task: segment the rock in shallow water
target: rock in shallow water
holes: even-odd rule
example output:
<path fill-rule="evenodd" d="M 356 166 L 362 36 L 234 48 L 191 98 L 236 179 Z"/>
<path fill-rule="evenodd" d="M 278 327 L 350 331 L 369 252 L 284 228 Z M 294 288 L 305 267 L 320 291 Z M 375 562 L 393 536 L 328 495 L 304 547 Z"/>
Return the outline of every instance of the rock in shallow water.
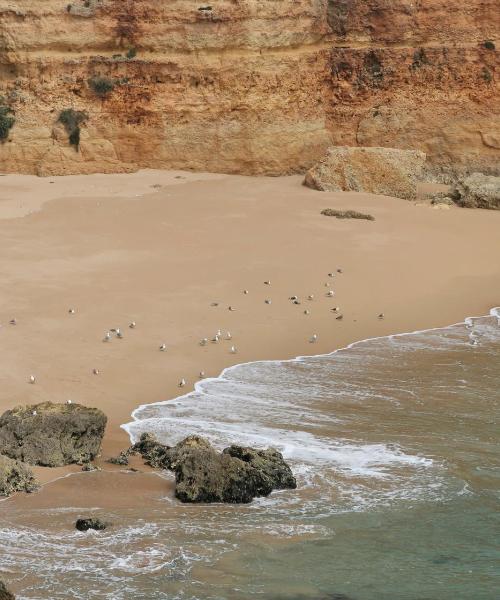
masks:
<path fill-rule="evenodd" d="M 77 530 L 84 532 L 90 530 L 90 529 L 100 531 L 105 530 L 109 524 L 97 518 L 83 518 L 77 520 L 75 526 Z"/>
<path fill-rule="evenodd" d="M 106 415 L 98 409 L 90 408 L 77 404 L 57 404 L 47 402 L 29 406 L 20 406 L 5 412 L 0 418 L 0 452 L 12 458 L 36 465 L 55 467 L 76 463 L 81 464 L 92 461 L 99 453 L 107 419 Z"/>
<path fill-rule="evenodd" d="M 257 496 L 267 496 L 275 489 L 296 488 L 296 482 L 290 469 L 279 452 L 273 449 L 259 450 L 238 446 L 231 446 L 221 453 L 215 450 L 206 439 L 198 436 L 189 436 L 173 447 L 160 444 L 152 434 L 142 434 L 140 441 L 129 449 L 125 454 L 140 453 L 146 463 L 156 468 L 171 469 L 176 475 L 176 497 L 186 503 L 216 502 L 235 503 L 247 503 Z"/>
<path fill-rule="evenodd" d="M 17 491 L 22 491 L 30 493 L 37 490 L 39 486 L 32 471 L 25 465 L 20 462 L 7 457 L 0 455 L 0 496 L 8 496 Z"/>
<path fill-rule="evenodd" d="M 15 600 L 15 596 L 7 589 L 4 583 L 0 580 L 0 600 Z"/>

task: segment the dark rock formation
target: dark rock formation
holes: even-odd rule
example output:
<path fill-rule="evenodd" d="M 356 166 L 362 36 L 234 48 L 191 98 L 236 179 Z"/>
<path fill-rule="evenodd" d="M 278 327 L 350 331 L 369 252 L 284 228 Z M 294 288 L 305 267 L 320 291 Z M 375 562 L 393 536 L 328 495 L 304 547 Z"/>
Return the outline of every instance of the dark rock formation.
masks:
<path fill-rule="evenodd" d="M 139 441 L 117 457 L 121 460 L 135 453 L 140 454 L 145 462 L 152 467 L 173 470 L 176 477 L 176 496 L 183 502 L 211 502 L 248 503 L 255 497 L 269 495 L 273 489 L 296 488 L 296 482 L 290 469 L 279 452 L 273 449 L 259 450 L 237 446 L 232 446 L 219 453 L 204 438 L 197 436 L 189 436 L 173 447 L 160 444 L 152 434 L 144 433 Z"/>
<path fill-rule="evenodd" d="M 0 455 L 0 496 L 8 496 L 17 491 L 22 491 L 30 493 L 37 490 L 39 486 L 31 470 L 26 465 L 5 456 Z M 0 592 L 0 599 L 2 597 Z"/>
<path fill-rule="evenodd" d="M 490 176 L 479 173 L 473 173 L 473 174 L 458 181 L 453 190 L 451 196 L 455 203 L 463 207 L 493 209 L 500 210 L 500 177 Z"/>
<path fill-rule="evenodd" d="M 15 600 L 15 596 L 7 589 L 4 583 L 0 580 L 0 600 Z"/>
<path fill-rule="evenodd" d="M 91 529 L 99 531 L 105 530 L 109 525 L 109 524 L 97 518 L 82 518 L 77 520 L 75 525 L 76 529 L 83 532 L 87 531 Z"/>
<path fill-rule="evenodd" d="M 5 412 L 0 418 L 0 452 L 8 456 L 31 464 L 54 467 L 75 463 L 82 464 L 93 460 L 99 453 L 107 419 L 103 412 L 95 408 L 88 408 L 78 404 L 57 404 L 47 402 L 36 405 L 20 406 Z"/>

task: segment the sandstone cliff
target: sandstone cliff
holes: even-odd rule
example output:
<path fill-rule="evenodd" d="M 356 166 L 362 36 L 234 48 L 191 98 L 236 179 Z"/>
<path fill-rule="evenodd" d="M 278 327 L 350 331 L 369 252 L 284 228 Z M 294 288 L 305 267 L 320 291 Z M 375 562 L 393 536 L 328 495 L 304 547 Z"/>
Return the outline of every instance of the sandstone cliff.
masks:
<path fill-rule="evenodd" d="M 306 170 L 332 145 L 389 146 L 424 150 L 437 170 L 450 167 L 493 172 L 499 161 L 500 137 L 497 82 L 495 76 L 498 55 L 493 43 L 498 21 L 498 0 L 470 0 L 467 4 L 446 0 L 217 0 L 207 4 L 185 0 L 0 0 L 0 96 L 4 96 L 4 106 L 14 111 L 15 123 L 0 146 L 0 170 L 47 174 L 125 171 L 140 167 L 179 168 L 225 172 L 281 174 Z M 60 112 L 71 108 L 82 116 L 78 134 L 59 121 Z"/>

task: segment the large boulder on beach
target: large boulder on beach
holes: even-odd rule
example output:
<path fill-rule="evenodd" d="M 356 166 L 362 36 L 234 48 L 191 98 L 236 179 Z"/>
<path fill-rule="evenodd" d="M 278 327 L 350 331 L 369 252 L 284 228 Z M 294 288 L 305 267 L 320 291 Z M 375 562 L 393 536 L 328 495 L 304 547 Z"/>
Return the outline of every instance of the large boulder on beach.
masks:
<path fill-rule="evenodd" d="M 341 146 L 329 148 L 325 157 L 307 172 L 304 183 L 308 187 L 321 191 L 353 191 L 392 196 L 409 200 L 417 199 L 417 183 L 422 179 L 426 155 L 419 151 L 377 147 L 355 147 Z"/>
<path fill-rule="evenodd" d="M 31 464 L 52 467 L 56 467 L 74 463 L 83 464 L 92 461 L 99 453 L 107 419 L 106 415 L 97 408 L 89 408 L 79 404 L 57 404 L 46 402 L 37 405 L 19 406 L 4 413 L 0 418 L 0 452 L 12 458 Z"/>
<path fill-rule="evenodd" d="M 21 462 L 14 460 L 6 456 L 0 455 L 0 496 L 8 496 L 16 492 L 21 491 L 29 493 L 36 491 L 39 486 L 31 469 Z"/>
<path fill-rule="evenodd" d="M 481 174 L 483 173 L 474 173 L 471 175 L 461 179 L 454 185 L 451 193 L 451 197 L 455 203 L 462 207 L 500 210 L 500 177 Z"/>
<path fill-rule="evenodd" d="M 7 589 L 4 583 L 0 580 L 0 600 L 15 600 L 15 596 Z"/>
<path fill-rule="evenodd" d="M 120 464 L 132 454 L 139 453 L 145 462 L 152 467 L 173 470 L 176 478 L 176 497 L 183 502 L 194 503 L 209 502 L 247 503 L 257 496 L 268 496 L 273 489 L 295 489 L 296 482 L 290 469 L 279 452 L 273 449 L 259 450 L 235 445 L 225 449 L 221 454 L 205 438 L 195 435 L 187 437 L 173 447 L 162 444 L 151 433 L 143 433 L 139 441 L 115 459 Z"/>

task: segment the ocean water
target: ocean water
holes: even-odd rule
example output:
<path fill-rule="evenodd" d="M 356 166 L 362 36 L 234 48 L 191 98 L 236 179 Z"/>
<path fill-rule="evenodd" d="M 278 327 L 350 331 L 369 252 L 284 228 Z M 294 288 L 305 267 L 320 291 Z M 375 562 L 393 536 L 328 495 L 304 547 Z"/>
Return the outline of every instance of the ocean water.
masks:
<path fill-rule="evenodd" d="M 286 361 L 248 363 L 225 370 L 219 378 L 201 381 L 194 392 L 169 402 L 139 407 L 127 429 L 134 439 L 144 431 L 154 431 L 162 441 L 172 444 L 193 432 L 206 436 L 220 449 L 232 443 L 280 448 L 298 479 L 298 490 L 281 491 L 243 506 L 182 506 L 169 496 L 142 509 L 111 513 L 97 509 L 96 514 L 120 524 L 103 533 L 70 531 L 66 524 L 78 514 L 78 507 L 45 512 L 46 527 L 28 527 L 29 515 L 0 517 L 0 571 L 21 590 L 19 599 L 127 599 L 238 600 L 249 599 L 296 600 L 498 600 L 500 592 L 500 311 L 494 308 L 490 315 L 440 329 L 362 341 L 332 354 Z"/>

